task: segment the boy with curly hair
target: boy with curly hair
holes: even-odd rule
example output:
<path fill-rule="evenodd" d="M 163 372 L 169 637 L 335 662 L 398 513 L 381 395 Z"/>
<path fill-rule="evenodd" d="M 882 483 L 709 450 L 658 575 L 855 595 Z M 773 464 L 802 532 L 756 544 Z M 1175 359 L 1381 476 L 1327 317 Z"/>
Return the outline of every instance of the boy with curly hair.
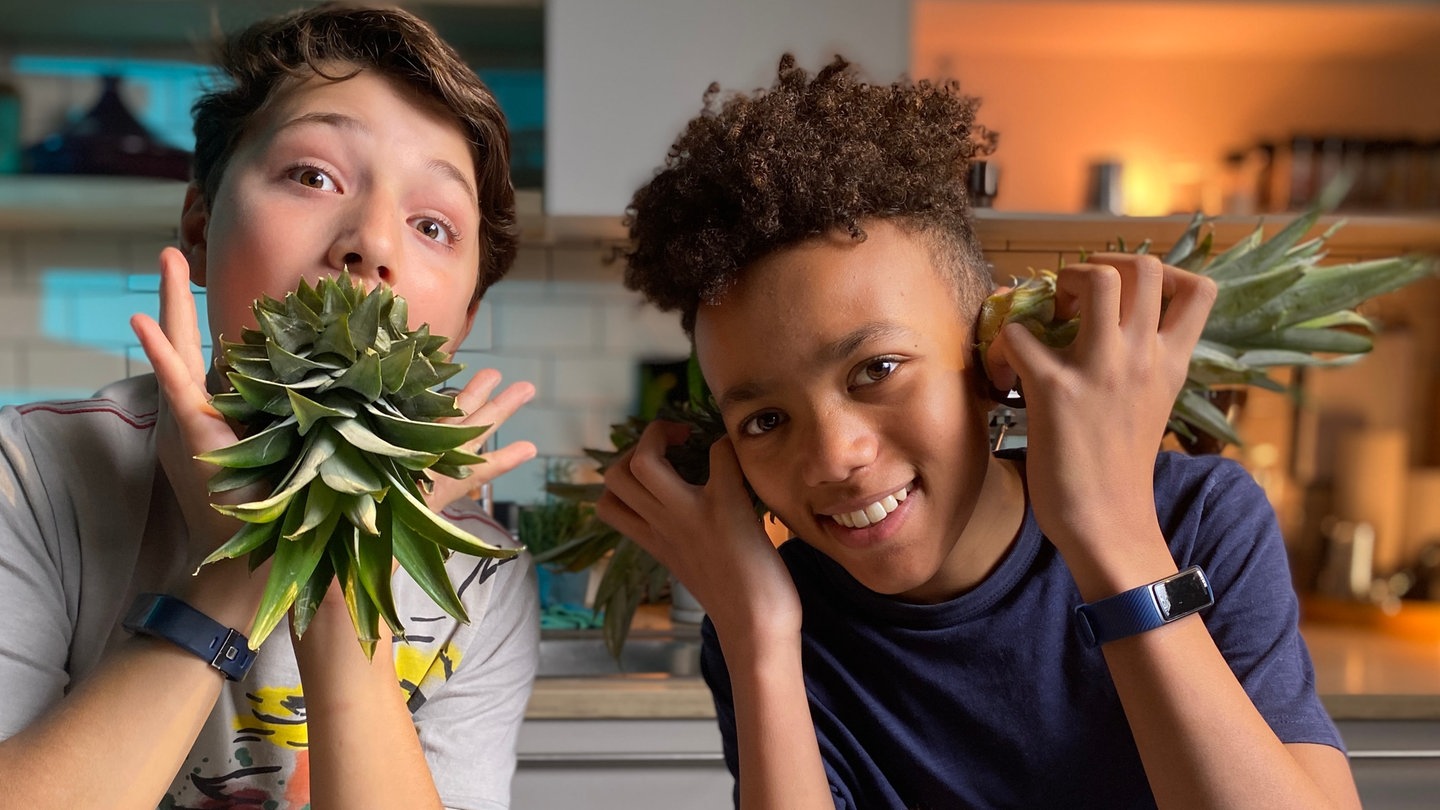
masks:
<path fill-rule="evenodd" d="M 156 373 L 119 381 L 85 401 L 39 403 L 0 410 L 0 776 L 6 808 L 270 807 L 497 809 L 508 805 L 516 741 L 537 664 L 536 586 L 525 557 L 500 562 L 453 554 L 445 566 L 472 622 L 464 625 L 443 614 L 404 570 L 392 577 L 397 611 L 413 633 L 401 643 L 383 633 L 367 661 L 335 584 L 300 639 L 282 631 L 267 636 L 246 676 L 246 643 L 270 565 L 251 574 L 244 559 L 199 566 L 240 524 L 212 510 L 205 483 L 216 470 L 195 455 L 234 443 L 238 434 L 209 403 L 226 379 L 204 360 L 191 282 L 206 288 L 213 351 L 253 322 L 250 304 L 264 294 L 278 299 L 300 283 L 346 272 L 370 287 L 384 282 L 407 299 L 411 318 L 458 343 L 468 333 L 482 295 L 514 262 L 516 228 L 505 119 L 491 92 L 427 23 L 404 11 L 326 4 L 255 24 L 226 43 L 219 57 L 226 82 L 195 103 L 195 171 L 180 216 L 179 247 L 161 252 L 161 318 L 131 321 Z M 517 442 L 488 454 L 475 479 L 438 479 L 429 506 L 493 544 L 514 544 L 465 494 L 476 480 L 490 480 L 534 456 L 533 444 Z M 457 396 L 466 423 L 500 425 L 534 394 L 527 382 L 497 392 L 499 374 L 481 370 Z M 133 635 L 139 616 L 153 616 L 161 603 L 173 626 Z M 254 499 L 254 489 L 227 495 L 236 503 Z"/>
<path fill-rule="evenodd" d="M 968 163 L 994 142 L 973 120 L 977 102 L 950 83 L 864 84 L 841 58 L 812 77 L 786 56 L 771 89 L 708 104 L 673 144 L 664 167 L 633 198 L 626 283 L 664 309 L 679 310 L 728 433 L 712 446 L 707 484 L 687 485 L 664 459 L 666 446 L 685 440 L 684 426 L 653 422 L 628 456 L 609 467 L 599 514 L 666 564 L 706 608 L 703 660 L 740 806 L 785 808 L 1126 807 L 1356 807 L 1358 800 L 1338 734 L 1315 693 L 1282 541 L 1263 491 L 1232 461 L 1156 451 L 1214 296 L 1214 283 L 1142 255 L 1100 254 L 1060 270 L 1057 309 L 1082 320 L 1073 346 L 1051 350 L 1013 324 L 989 350 L 998 389 L 1024 381 L 1029 447 L 1019 458 L 996 455 L 988 444 L 989 391 L 972 336 L 980 304 L 992 287 L 972 226 L 964 180 Z M 795 538 L 775 548 L 752 510 L 746 482 Z"/>

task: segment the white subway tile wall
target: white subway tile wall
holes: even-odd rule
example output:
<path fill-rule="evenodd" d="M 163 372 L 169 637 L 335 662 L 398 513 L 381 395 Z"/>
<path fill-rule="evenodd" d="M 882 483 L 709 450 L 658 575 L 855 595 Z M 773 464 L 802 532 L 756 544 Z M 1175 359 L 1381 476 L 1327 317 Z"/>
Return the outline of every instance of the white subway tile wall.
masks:
<path fill-rule="evenodd" d="M 610 428 L 637 409 L 640 363 L 684 359 L 690 347 L 675 313 L 662 313 L 622 286 L 620 264 L 609 260 L 610 246 L 523 246 L 513 271 L 485 295 L 471 332 L 456 354 L 468 369 L 496 368 L 507 383 L 526 379 L 538 388 L 534 400 L 498 431 L 498 444 L 528 439 L 536 444 L 541 457 L 493 484 L 492 499 L 529 503 L 542 499 L 548 471 L 570 463 L 575 474 L 584 478 L 595 466 L 582 452 L 587 447 L 608 448 Z M 131 335 L 127 318 L 136 310 L 156 314 L 156 255 L 170 240 L 159 234 L 122 237 L 105 233 L 55 231 L 44 233 L 0 233 L 0 405 L 40 398 L 84 396 L 111 380 L 151 370 Z M 991 250 L 988 255 L 1000 280 L 1034 267 L 1054 267 L 1060 252 Z"/>
<path fill-rule="evenodd" d="M 637 365 L 643 360 L 684 358 L 689 346 L 674 314 L 659 313 L 620 285 L 618 266 L 604 265 L 602 248 L 523 246 L 513 272 L 486 294 L 470 334 L 456 353 L 468 369 L 496 368 L 507 383 L 526 379 L 537 386 L 536 399 L 499 430 L 499 444 L 525 439 L 535 443 L 542 457 L 494 483 L 491 498 L 528 503 L 543 499 L 547 471 L 568 462 L 581 477 L 593 468 L 582 448 L 609 446 L 610 425 L 623 421 L 638 405 Z M 161 236 L 121 237 L 110 234 L 54 231 L 40 234 L 0 233 L 0 405 L 42 398 L 85 396 L 111 380 L 151 371 L 131 334 L 127 319 L 136 310 L 157 314 L 157 254 L 170 241 Z"/>

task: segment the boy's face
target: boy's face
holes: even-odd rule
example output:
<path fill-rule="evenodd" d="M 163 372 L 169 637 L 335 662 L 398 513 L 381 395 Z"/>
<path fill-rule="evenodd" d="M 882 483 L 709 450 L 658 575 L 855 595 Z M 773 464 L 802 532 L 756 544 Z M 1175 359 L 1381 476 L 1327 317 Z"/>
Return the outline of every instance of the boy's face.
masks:
<path fill-rule="evenodd" d="M 412 329 L 427 321 L 432 333 L 452 338 L 452 351 L 468 331 L 476 309 L 473 300 L 481 248 L 474 159 L 459 124 L 414 99 L 382 76 L 366 71 L 341 82 L 312 77 L 285 84 L 258 114 L 228 163 L 210 210 L 194 190 L 182 223 L 182 246 L 189 248 L 192 281 L 207 288 L 212 337 L 238 340 L 241 325 L 256 326 L 249 306 L 262 293 L 278 299 L 305 279 L 338 275 L 344 266 L 369 286 L 385 281 L 408 301 Z"/>
<path fill-rule="evenodd" d="M 798 537 L 827 554 L 871 590 L 925 603 L 947 599 L 982 578 L 1009 542 L 1013 525 L 1003 533 L 969 525 L 984 478 L 996 462 L 988 449 L 987 400 L 972 381 L 971 319 L 960 317 L 953 285 L 936 266 L 926 241 L 882 220 L 863 224 L 869 239 L 856 243 L 842 232 L 791 247 L 756 262 L 716 304 L 699 307 L 694 337 L 704 376 L 718 400 L 744 474 L 760 497 Z"/>

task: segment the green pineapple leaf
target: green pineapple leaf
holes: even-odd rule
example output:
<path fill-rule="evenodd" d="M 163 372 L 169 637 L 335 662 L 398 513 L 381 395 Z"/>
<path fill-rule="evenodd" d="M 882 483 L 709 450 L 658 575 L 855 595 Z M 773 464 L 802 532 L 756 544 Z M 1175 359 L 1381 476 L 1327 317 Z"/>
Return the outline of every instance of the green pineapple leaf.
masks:
<path fill-rule="evenodd" d="M 228 468 L 253 468 L 271 465 L 287 457 L 299 442 L 299 437 L 293 422 L 288 419 L 229 446 L 197 455 L 198 460 Z"/>
<path fill-rule="evenodd" d="M 463 478 L 483 458 L 462 448 L 489 428 L 435 421 L 463 415 L 453 395 L 432 390 L 463 369 L 443 352 L 448 338 L 431 334 L 427 324 L 410 330 L 407 303 L 382 284 L 370 291 L 346 273 L 313 284 L 303 280 L 281 300 L 262 295 L 251 307 L 259 329 L 242 328 L 239 342 L 221 341 L 221 362 L 234 389 L 211 400 L 217 412 L 244 428 L 244 439 L 199 457 L 219 468 L 208 483 L 213 494 L 269 483 L 269 494 L 247 503 L 213 503 L 218 512 L 242 521 L 237 531 L 202 563 L 245 556 L 252 571 L 269 562 L 266 585 L 250 641 L 257 648 L 289 611 L 296 634 L 305 632 L 332 581 L 339 584 L 362 650 L 373 656 L 381 618 L 397 637 L 404 632 L 391 589 L 391 573 L 398 562 L 438 605 L 461 621 L 470 620 L 443 565 L 448 553 L 512 557 L 518 550 L 493 546 L 434 514 L 424 500 L 434 473 Z"/>

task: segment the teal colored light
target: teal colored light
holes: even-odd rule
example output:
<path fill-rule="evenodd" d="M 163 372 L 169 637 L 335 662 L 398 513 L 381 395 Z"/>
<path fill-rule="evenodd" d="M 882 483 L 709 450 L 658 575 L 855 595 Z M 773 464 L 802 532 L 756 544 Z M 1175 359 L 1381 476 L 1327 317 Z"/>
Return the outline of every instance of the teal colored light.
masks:
<path fill-rule="evenodd" d="M 129 323 L 132 314 L 143 313 L 159 319 L 158 291 L 159 274 L 132 274 L 121 271 L 89 268 L 48 268 L 42 273 L 40 327 L 45 338 L 122 356 L 138 344 Z M 196 299 L 199 328 L 203 343 L 209 344 L 209 330 L 203 289 L 191 286 Z"/>
<path fill-rule="evenodd" d="M 545 102 L 543 71 L 534 69 L 484 69 L 477 72 L 483 82 L 489 87 L 506 116 L 509 127 L 514 131 L 543 130 Z"/>
<path fill-rule="evenodd" d="M 178 148 L 194 150 L 191 107 L 200 95 L 214 87 L 221 74 L 211 66 L 191 62 L 104 57 L 19 55 L 11 60 L 11 69 L 15 74 L 93 78 L 108 75 L 119 76 L 127 87 L 142 86 L 146 102 L 142 109 L 131 109 L 137 118 L 158 138 Z M 544 78 L 541 69 L 488 68 L 476 72 L 494 94 L 513 131 L 538 131 L 544 128 Z"/>
<path fill-rule="evenodd" d="M 155 137 L 177 148 L 193 150 L 194 146 L 190 108 L 196 98 L 208 88 L 218 74 L 213 67 L 189 62 L 102 57 L 82 57 L 22 55 L 12 58 L 11 67 L 16 75 L 64 76 L 90 78 L 108 75 L 118 76 L 127 87 L 141 86 L 146 102 L 141 109 L 130 109 Z M 83 115 L 86 110 L 75 110 L 74 114 Z"/>

